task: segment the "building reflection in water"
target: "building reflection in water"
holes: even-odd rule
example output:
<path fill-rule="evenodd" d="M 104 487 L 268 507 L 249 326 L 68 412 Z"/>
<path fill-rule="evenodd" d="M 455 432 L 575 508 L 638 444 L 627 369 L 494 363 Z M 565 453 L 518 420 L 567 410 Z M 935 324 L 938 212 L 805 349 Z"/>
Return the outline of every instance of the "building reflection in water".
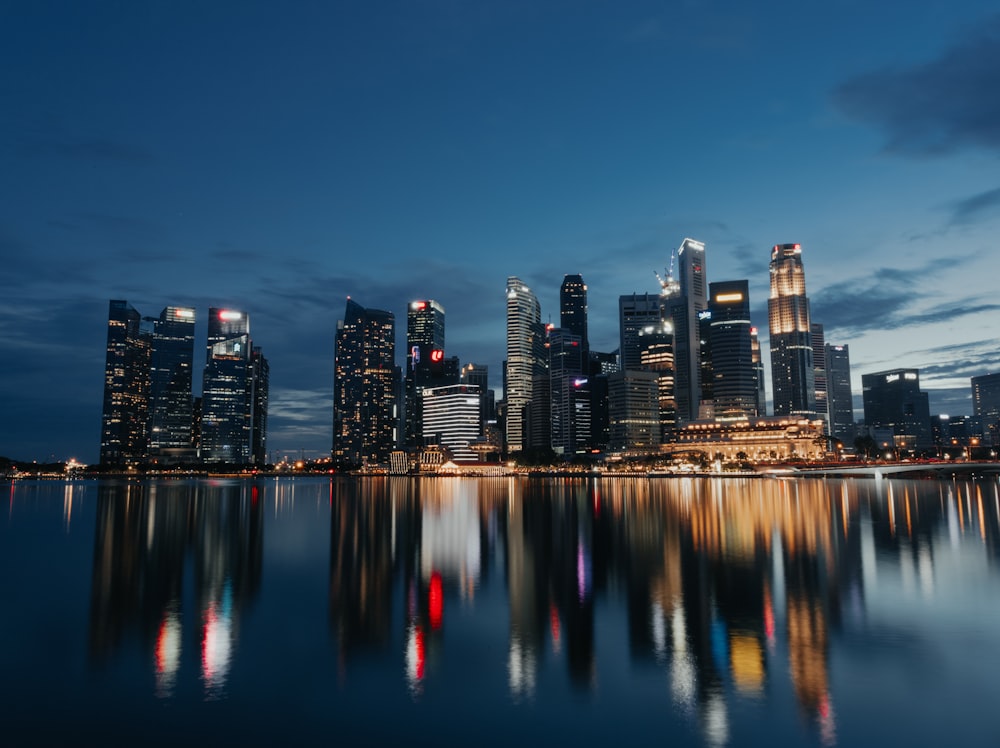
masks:
<path fill-rule="evenodd" d="M 257 486 L 240 482 L 226 483 L 192 482 L 156 484 L 117 483 L 103 484 L 99 487 L 91 593 L 89 647 L 92 661 L 100 667 L 135 639 L 152 663 L 158 696 L 172 696 L 184 659 L 183 643 L 193 639 L 198 641 L 198 669 L 206 698 L 223 696 L 239 631 L 240 616 L 258 594 L 261 575 L 263 524 Z M 191 591 L 183 589 L 187 578 L 193 581 Z"/>
<path fill-rule="evenodd" d="M 413 696 L 419 696 L 434 678 L 434 663 L 446 656 L 445 637 L 458 606 L 476 606 L 478 591 L 496 577 L 505 584 L 509 623 L 505 674 L 509 695 L 515 702 L 535 697 L 541 670 L 563 661 L 569 684 L 587 691 L 600 681 L 595 605 L 608 597 L 627 606 L 628 651 L 635 664 L 648 663 L 664 671 L 673 705 L 691 716 L 710 745 L 724 745 L 730 738 L 734 700 L 762 701 L 772 697 L 776 680 L 788 682 L 801 710 L 823 743 L 836 742 L 835 702 L 830 675 L 830 643 L 846 620 L 862 622 L 879 583 L 876 568 L 890 563 L 924 595 L 933 592 L 942 537 L 955 547 L 973 532 L 993 563 L 1000 560 L 997 485 L 972 483 L 698 478 L 583 480 L 369 478 L 331 481 L 330 619 L 342 667 L 367 650 L 392 651 L 394 627 L 405 632 L 400 668 Z"/>

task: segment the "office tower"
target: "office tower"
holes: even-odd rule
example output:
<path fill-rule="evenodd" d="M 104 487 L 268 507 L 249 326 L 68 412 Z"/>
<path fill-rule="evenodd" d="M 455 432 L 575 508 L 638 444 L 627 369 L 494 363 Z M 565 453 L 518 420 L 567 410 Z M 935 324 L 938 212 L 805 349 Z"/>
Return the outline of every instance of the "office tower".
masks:
<path fill-rule="evenodd" d="M 549 328 L 546 345 L 549 357 L 550 419 L 550 446 L 556 454 L 568 457 L 585 450 L 590 438 L 590 397 L 589 380 L 584 371 L 584 355 L 584 346 L 579 336 L 569 330 L 561 328 Z"/>
<path fill-rule="evenodd" d="M 608 389 L 608 376 L 619 370 L 619 358 L 617 350 L 609 353 L 605 352 L 590 351 L 589 379 L 591 419 L 589 446 L 593 449 L 600 450 L 605 450 L 609 447 L 610 431 Z"/>
<path fill-rule="evenodd" d="M 715 418 L 719 420 L 740 420 L 757 416 L 758 387 L 753 358 L 748 280 L 711 283 L 709 296 L 711 365 L 714 409 Z"/>
<path fill-rule="evenodd" d="M 699 394 L 697 420 L 711 420 L 715 418 L 714 401 L 714 378 L 712 366 L 712 336 L 711 332 L 712 314 L 710 308 L 697 313 L 698 329 L 698 370 Z"/>
<path fill-rule="evenodd" d="M 560 327 L 577 336 L 583 349 L 582 357 L 584 371 L 589 357 L 587 287 L 583 280 L 581 275 L 566 275 L 560 288 Z"/>
<path fill-rule="evenodd" d="M 757 393 L 756 404 L 756 415 L 760 417 L 766 417 L 767 413 L 766 406 L 766 393 L 764 369 L 757 327 L 751 327 L 751 356 L 754 372 Z"/>
<path fill-rule="evenodd" d="M 192 450 L 192 380 L 194 344 L 195 309 L 169 306 L 163 309 L 158 319 L 154 320 L 153 327 L 150 374 L 150 452 L 161 455 L 165 450 Z"/>
<path fill-rule="evenodd" d="M 397 401 L 399 370 L 395 365 L 395 321 L 392 312 L 365 308 L 348 297 L 344 318 L 338 321 L 335 357 L 333 459 L 336 464 L 345 467 L 383 464 L 388 462 L 390 453 L 396 445 L 398 424 Z"/>
<path fill-rule="evenodd" d="M 826 433 L 831 433 L 829 426 L 830 422 L 828 396 L 828 381 L 825 348 L 825 338 L 822 324 L 810 323 L 810 336 L 813 355 L 815 396 L 815 407 L 817 415 L 826 422 Z"/>
<path fill-rule="evenodd" d="M 635 450 L 652 451 L 657 449 L 661 440 L 657 373 L 653 371 L 621 371 L 608 376 L 610 422 L 610 449 L 617 451 Z"/>
<path fill-rule="evenodd" d="M 250 448 L 253 424 L 251 367 L 251 347 L 248 315 L 240 310 L 209 308 L 206 360 L 203 379 L 201 439 L 201 457 L 203 461 L 239 464 L 248 464 L 251 460 Z"/>
<path fill-rule="evenodd" d="M 510 452 L 520 451 L 525 447 L 524 412 L 532 401 L 535 377 L 544 372 L 544 328 L 541 322 L 540 306 L 536 297 L 519 278 L 512 276 L 507 279 L 506 306 L 506 372 L 504 398 L 506 407 L 506 431 L 507 447 Z"/>
<path fill-rule="evenodd" d="M 676 368 L 676 395 L 679 421 L 683 422 L 698 419 L 702 384 L 700 380 L 701 363 L 700 346 L 699 313 L 707 309 L 707 281 L 705 244 L 686 237 L 677 251 L 679 290 L 680 294 L 669 302 L 668 311 L 674 326 L 674 340 Z"/>
<path fill-rule="evenodd" d="M 654 372 L 657 376 L 657 395 L 661 442 L 667 442 L 676 426 L 675 373 L 674 343 L 672 327 L 668 321 L 655 328 L 641 331 L 639 339 L 641 344 L 641 367 L 643 371 Z"/>
<path fill-rule="evenodd" d="M 250 368 L 251 396 L 251 413 L 252 419 L 250 452 L 251 456 L 251 462 L 258 465 L 263 465 L 267 463 L 266 445 L 267 441 L 267 423 L 269 392 L 269 365 L 267 359 L 263 356 L 261 347 L 254 346 L 251 353 Z"/>
<path fill-rule="evenodd" d="M 637 294 L 623 295 L 619 297 L 620 359 L 620 368 L 624 371 L 641 371 L 641 348 L 640 333 L 644 330 L 659 328 L 663 320 L 660 294 Z"/>
<path fill-rule="evenodd" d="M 825 344 L 825 360 L 827 376 L 827 386 L 829 421 L 829 434 L 849 447 L 853 442 L 855 433 L 853 397 L 850 372 L 849 349 L 848 345 L 835 345 Z"/>
<path fill-rule="evenodd" d="M 148 437 L 149 373 L 151 344 L 150 336 L 142 330 L 140 314 L 124 300 L 110 300 L 109 307 L 100 460 L 101 465 L 107 467 L 125 467 L 137 462 L 146 456 Z"/>
<path fill-rule="evenodd" d="M 870 429 L 892 429 L 896 448 L 907 451 L 928 449 L 932 447 L 928 394 L 919 390 L 919 371 L 915 369 L 896 369 L 862 375 L 864 412 L 866 425 Z"/>
<path fill-rule="evenodd" d="M 480 435 L 484 434 L 487 423 L 495 420 L 496 416 L 495 393 L 489 388 L 488 377 L 488 365 L 469 363 L 461 368 L 459 382 L 460 384 L 478 386 L 480 393 L 480 402 L 479 431 Z"/>
<path fill-rule="evenodd" d="M 980 420 L 982 436 L 989 439 L 990 446 L 1000 446 L 1000 374 L 988 374 L 970 378 L 971 382 L 973 406 L 973 415 Z"/>
<path fill-rule="evenodd" d="M 768 303 L 774 415 L 814 417 L 816 412 L 814 369 L 809 307 L 805 284 L 800 244 L 783 244 L 773 246 L 770 264 L 770 295 Z"/>
<path fill-rule="evenodd" d="M 445 309 L 435 300 L 418 300 L 410 303 L 407 315 L 407 361 L 404 379 L 405 445 L 409 448 L 419 446 L 423 434 L 421 398 L 422 392 L 425 387 L 454 383 L 441 381 L 433 382 L 435 369 L 442 369 L 445 344 Z"/>
<path fill-rule="evenodd" d="M 424 389 L 422 401 L 423 406 L 422 435 L 425 443 L 436 443 L 448 449 L 455 461 L 474 462 L 478 460 L 477 455 L 469 446 L 480 437 L 479 415 L 481 391 L 477 385 L 455 384 Z"/>

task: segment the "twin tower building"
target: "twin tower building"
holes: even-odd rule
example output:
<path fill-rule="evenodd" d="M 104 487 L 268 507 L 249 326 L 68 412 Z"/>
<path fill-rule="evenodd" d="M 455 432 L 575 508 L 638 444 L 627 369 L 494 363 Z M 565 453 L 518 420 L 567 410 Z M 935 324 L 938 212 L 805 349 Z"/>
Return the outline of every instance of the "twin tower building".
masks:
<path fill-rule="evenodd" d="M 126 300 L 111 300 L 109 310 L 100 457 L 102 467 L 121 470 L 140 465 L 151 467 L 201 463 L 222 463 L 232 465 L 265 465 L 269 379 L 268 362 L 250 338 L 249 316 L 243 311 L 210 307 L 207 323 L 207 343 L 201 398 L 195 398 L 192 391 L 196 314 L 193 308 L 167 306 L 157 318 L 142 317 Z"/>
<path fill-rule="evenodd" d="M 484 453 L 565 458 L 600 451 L 645 451 L 673 441 L 678 428 L 701 421 L 742 421 L 766 417 L 764 372 L 756 330 L 751 323 L 748 280 L 707 283 L 705 248 L 701 242 L 686 238 L 676 252 L 677 279 L 671 269 L 660 281 L 660 292 L 619 296 L 619 350 L 605 353 L 589 349 L 587 287 L 581 275 L 566 275 L 560 289 L 559 326 L 543 323 L 539 300 L 519 277 L 508 277 L 506 293 L 506 359 L 503 366 L 503 400 L 494 406 L 485 365 L 460 366 L 457 357 L 444 356 L 444 308 L 433 300 L 413 301 L 408 309 L 406 369 L 396 366 L 394 314 L 366 308 L 349 299 L 344 318 L 338 325 L 335 370 L 333 459 L 340 466 L 388 464 L 392 453 L 442 446 L 457 460 L 474 460 Z M 824 421 L 826 428 L 841 420 L 846 434 L 854 427 L 846 346 L 825 347 L 821 326 L 811 323 L 800 244 L 782 244 L 772 248 L 768 307 L 774 416 Z M 830 409 L 828 379 L 837 381 L 837 413 Z M 836 358 L 838 368 L 827 370 L 827 359 Z"/>

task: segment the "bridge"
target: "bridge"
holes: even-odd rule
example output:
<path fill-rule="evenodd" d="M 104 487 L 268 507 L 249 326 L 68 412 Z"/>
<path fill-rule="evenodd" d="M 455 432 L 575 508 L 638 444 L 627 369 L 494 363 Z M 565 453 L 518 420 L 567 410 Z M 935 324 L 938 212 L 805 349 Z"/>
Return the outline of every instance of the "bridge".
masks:
<path fill-rule="evenodd" d="M 876 479 L 912 476 L 946 476 L 955 477 L 959 476 L 972 477 L 1000 476 L 1000 462 L 916 462 L 914 463 L 883 463 L 836 465 L 828 465 L 820 467 L 790 466 L 773 472 L 779 474 L 802 476 L 862 477 L 871 477 Z"/>

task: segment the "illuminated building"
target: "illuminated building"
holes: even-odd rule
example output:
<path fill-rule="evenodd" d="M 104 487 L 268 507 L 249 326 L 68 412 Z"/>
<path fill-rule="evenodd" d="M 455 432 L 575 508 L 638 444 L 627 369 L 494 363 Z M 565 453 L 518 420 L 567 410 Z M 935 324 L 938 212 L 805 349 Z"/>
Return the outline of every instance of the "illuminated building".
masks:
<path fill-rule="evenodd" d="M 896 369 L 862 375 L 865 422 L 869 429 L 891 429 L 894 436 L 895 447 L 902 451 L 929 449 L 933 443 L 930 425 L 929 402 L 928 394 L 920 391 L 918 369 Z"/>
<path fill-rule="evenodd" d="M 560 288 L 560 327 L 577 336 L 583 349 L 582 358 L 582 368 L 586 370 L 589 358 L 587 287 L 583 280 L 582 275 L 566 275 Z"/>
<path fill-rule="evenodd" d="M 544 373 L 544 330 L 540 317 L 540 306 L 536 297 L 519 278 L 512 276 L 507 279 L 506 304 L 506 347 L 507 353 L 505 373 L 506 437 L 508 450 L 512 452 L 520 451 L 525 447 L 526 437 L 524 426 L 525 409 L 531 404 L 535 378 Z"/>
<path fill-rule="evenodd" d="M 262 354 L 261 347 L 252 347 L 250 366 L 251 398 L 251 411 L 252 419 L 250 452 L 251 460 L 254 464 L 262 465 L 267 463 L 267 420 L 269 396 L 269 365 L 267 360 Z"/>
<path fill-rule="evenodd" d="M 455 383 L 441 381 L 433 382 L 435 369 L 441 369 L 445 344 L 445 309 L 435 300 L 418 300 L 410 303 L 407 314 L 407 360 L 404 378 L 405 445 L 410 448 L 419 446 L 423 431 L 421 422 L 422 416 L 421 397 L 424 387 Z"/>
<path fill-rule="evenodd" d="M 658 378 L 656 371 L 621 371 L 610 375 L 608 379 L 610 422 L 610 449 L 615 451 L 638 450 L 655 450 L 661 441 Z"/>
<path fill-rule="evenodd" d="M 469 363 L 460 368 L 459 383 L 478 386 L 480 391 L 479 435 L 485 434 L 487 423 L 494 421 L 496 417 L 495 394 L 488 386 L 488 365 Z"/>
<path fill-rule="evenodd" d="M 685 450 L 700 450 L 711 458 L 721 453 L 723 461 L 738 461 L 742 456 L 751 461 L 758 462 L 774 460 L 781 461 L 792 459 L 814 460 L 824 458 L 825 450 L 821 440 L 817 440 L 823 433 L 823 420 L 776 416 L 751 418 L 733 421 L 703 421 L 686 424 L 678 428 L 674 445 Z"/>
<path fill-rule="evenodd" d="M 850 373 L 849 346 L 845 345 L 837 345 L 825 344 L 825 360 L 827 376 L 827 387 L 829 422 L 829 432 L 832 436 L 848 446 L 853 442 L 855 431 L 853 397 Z"/>
<path fill-rule="evenodd" d="M 395 321 L 392 312 L 365 308 L 348 297 L 344 319 L 338 321 L 335 356 L 333 460 L 340 466 L 357 466 L 386 464 L 396 444 L 398 427 L 397 396 L 399 370 L 395 365 Z"/>
<path fill-rule="evenodd" d="M 569 330 L 561 328 L 549 328 L 546 345 L 549 358 L 548 383 L 550 394 L 550 446 L 556 454 L 570 457 L 585 450 L 590 437 L 590 400 L 589 379 L 584 372 L 584 344 L 580 337 Z"/>
<path fill-rule="evenodd" d="M 669 312 L 674 324 L 674 343 L 676 367 L 676 396 L 679 422 L 698 418 L 701 395 L 699 313 L 708 308 L 705 245 L 701 242 L 685 237 L 677 252 L 680 297 L 669 304 Z"/>
<path fill-rule="evenodd" d="M 150 450 L 152 454 L 162 454 L 166 451 L 182 452 L 193 449 L 192 430 L 192 372 L 194 345 L 195 309 L 169 306 L 163 309 L 158 319 L 154 320 L 153 328 L 150 373 Z"/>
<path fill-rule="evenodd" d="M 422 401 L 423 405 L 423 438 L 426 443 L 435 443 L 449 450 L 454 461 L 461 462 L 476 462 L 479 458 L 469 446 L 479 438 L 480 389 L 477 385 L 456 384 L 424 389 Z"/>
<path fill-rule="evenodd" d="M 989 439 L 990 446 L 1000 446 L 1000 374 L 987 374 L 971 378 L 973 413 L 981 422 L 982 435 Z"/>
<path fill-rule="evenodd" d="M 663 319 L 660 295 L 646 293 L 619 296 L 619 313 L 620 353 L 621 371 L 638 371 L 642 369 L 641 360 L 642 342 L 639 337 L 643 330 L 659 328 Z"/>
<path fill-rule="evenodd" d="M 757 395 L 756 404 L 757 415 L 762 417 L 767 415 L 766 404 L 766 393 L 764 369 L 757 327 L 751 327 L 751 358 L 753 366 L 756 384 Z"/>
<path fill-rule="evenodd" d="M 665 322 L 655 327 L 641 331 L 639 336 L 641 355 L 640 362 L 643 371 L 655 372 L 657 379 L 657 394 L 661 441 L 667 441 L 676 424 L 677 412 L 675 394 L 675 366 L 673 328 L 671 322 Z"/>
<path fill-rule="evenodd" d="M 740 419 L 757 416 L 757 384 L 753 361 L 748 281 L 711 282 L 709 298 L 709 330 L 712 383 L 712 396 L 715 418 L 721 420 Z"/>
<path fill-rule="evenodd" d="M 251 361 L 251 345 L 248 316 L 245 312 L 229 309 L 209 308 L 206 360 L 203 383 L 200 455 L 203 461 L 239 464 L 246 464 L 252 461 L 251 444 L 253 429 L 253 387 Z"/>
<path fill-rule="evenodd" d="M 814 367 L 809 305 L 805 285 L 804 271 L 800 244 L 783 244 L 773 246 L 770 264 L 770 295 L 768 304 L 774 414 L 778 416 L 799 415 L 810 417 L 816 413 Z"/>
<path fill-rule="evenodd" d="M 813 353 L 815 397 L 815 406 L 817 415 L 825 420 L 828 425 L 830 421 L 829 412 L 827 362 L 826 363 L 824 330 L 822 324 L 810 323 L 810 334 Z"/>
<path fill-rule="evenodd" d="M 142 330 L 140 314 L 124 300 L 110 300 L 109 308 L 100 457 L 101 465 L 107 467 L 124 467 L 139 461 L 146 456 L 148 441 L 149 372 L 150 358 L 150 336 Z"/>

